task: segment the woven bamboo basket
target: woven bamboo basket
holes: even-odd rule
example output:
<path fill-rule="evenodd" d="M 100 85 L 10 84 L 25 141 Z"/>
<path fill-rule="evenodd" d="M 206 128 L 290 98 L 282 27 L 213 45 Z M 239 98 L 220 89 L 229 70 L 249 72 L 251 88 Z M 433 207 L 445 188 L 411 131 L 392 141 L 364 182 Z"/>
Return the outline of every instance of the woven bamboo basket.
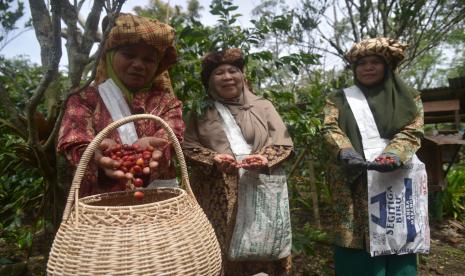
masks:
<path fill-rule="evenodd" d="M 153 115 L 142 114 L 127 117 L 114 122 L 99 133 L 87 147 L 76 170 L 71 187 L 61 224 L 53 242 L 47 265 L 47 275 L 219 275 L 221 268 L 221 257 L 220 248 L 213 229 L 206 216 L 197 202 L 189 184 L 186 165 L 179 142 L 170 127 L 160 118 Z M 155 120 L 163 126 L 174 146 L 181 169 L 181 186 L 185 189 L 175 188 L 144 189 L 145 196 L 142 201 L 134 199 L 133 192 L 113 192 L 78 198 L 80 184 L 87 166 L 99 144 L 112 131 L 123 124 L 140 119 Z"/>

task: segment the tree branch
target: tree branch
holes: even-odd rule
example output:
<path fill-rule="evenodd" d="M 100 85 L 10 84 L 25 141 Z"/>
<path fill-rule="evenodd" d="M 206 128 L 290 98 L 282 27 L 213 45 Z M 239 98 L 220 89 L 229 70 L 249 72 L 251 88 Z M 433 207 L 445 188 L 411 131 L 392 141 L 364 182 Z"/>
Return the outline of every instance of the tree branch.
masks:
<path fill-rule="evenodd" d="M 402 63 L 402 68 L 409 66 L 415 59 L 427 52 L 433 48 L 438 46 L 443 40 L 446 34 L 448 34 L 453 27 L 461 20 L 463 20 L 462 14 L 465 14 L 465 8 L 461 8 L 463 9 L 453 12 L 457 15 L 444 23 L 443 17 L 433 20 L 432 20 L 430 24 L 436 24 L 433 22 L 440 22 L 444 25 L 439 25 L 437 29 L 439 31 L 433 33 L 424 39 L 426 39 L 430 42 L 423 48 L 415 47 L 413 52 L 408 60 L 403 65 Z M 445 13 L 444 18 L 448 18 L 452 15 L 450 12 L 446 14 Z M 437 18 L 437 15 L 434 17 Z"/>
<path fill-rule="evenodd" d="M 67 94 L 63 103 L 60 108 L 58 116 L 48 140 L 46 141 L 45 146 L 51 145 L 54 141 L 53 137 L 57 135 L 59 130 L 62 117 L 63 119 L 65 109 L 67 105 L 67 102 L 71 95 L 79 93 L 91 84 L 95 77 L 98 65 L 107 37 L 110 32 L 115 20 L 119 14 L 122 6 L 125 0 L 117 0 L 117 3 L 110 7 L 109 1 L 107 1 L 107 6 L 104 6 L 106 11 L 108 11 L 109 24 L 104 32 L 102 40 L 95 54 L 95 63 L 91 75 L 84 84 L 74 89 L 72 88 Z M 102 0 L 96 0 L 99 1 L 104 1 Z"/>
<path fill-rule="evenodd" d="M 354 16 L 352 10 L 352 5 L 354 5 L 352 1 L 348 0 L 345 0 L 346 5 L 349 15 L 349 19 L 352 27 L 352 31 L 354 36 L 354 41 L 358 42 L 359 40 L 360 42 L 360 36 L 357 31 L 357 27 L 356 25 Z"/>
<path fill-rule="evenodd" d="M 43 1 L 29 0 L 30 9 L 36 37 L 39 43 L 41 50 L 41 60 L 44 67 L 48 67 L 48 56 L 51 51 L 50 46 L 52 40 L 50 30 L 52 30 L 52 23 L 50 17 L 49 12 Z"/>
<path fill-rule="evenodd" d="M 334 23 L 333 27 L 334 33 L 335 42 L 334 43 L 336 44 L 337 48 L 341 48 L 341 34 L 337 31 L 337 27 L 336 27 L 339 21 L 338 19 L 336 7 L 334 0 L 333 3 L 333 11 Z M 318 32 L 319 30 L 321 34 L 321 32 L 319 28 L 318 27 Z"/>
<path fill-rule="evenodd" d="M 412 19 L 411 21 L 412 16 L 410 14 L 413 14 L 414 17 L 417 14 L 413 11 L 411 11 L 411 6 L 415 4 L 412 0 L 410 4 L 409 2 L 406 7 L 399 6 L 399 10 L 401 13 L 401 15 L 396 22 L 398 27 L 395 32 L 395 36 L 393 37 L 399 38 L 405 30 L 408 26 L 412 26 Z M 409 14 L 410 15 L 405 18 L 404 16 L 405 14 Z"/>
<path fill-rule="evenodd" d="M 438 6 L 439 6 L 439 2 L 436 2 L 436 4 L 433 8 L 427 21 L 422 28 L 421 28 L 418 36 L 414 36 L 413 38 L 415 39 L 414 43 L 415 47 L 413 49 L 413 53 L 410 55 L 415 58 L 418 48 L 421 46 L 419 42 L 423 40 L 422 39 L 427 29 L 430 25 L 432 21 L 436 21 L 437 20 L 433 20 L 433 15 L 436 19 L 437 17 L 439 12 L 437 12 Z"/>
<path fill-rule="evenodd" d="M 5 40 L 2 44 L 0 48 L 0 52 L 10 43 L 18 37 L 24 33 L 28 31 L 32 30 L 32 27 L 27 27 L 16 34 L 11 38 Z"/>
<path fill-rule="evenodd" d="M 26 109 L 29 136 L 28 143 L 31 145 L 39 145 L 38 141 L 39 139 L 35 123 L 34 122 L 34 116 L 38 105 L 42 99 L 45 91 L 56 76 L 58 72 L 58 68 L 61 57 L 61 38 L 60 34 L 61 30 L 61 25 L 60 0 L 52 0 L 51 4 L 52 12 L 51 22 L 47 20 L 50 19 L 49 14 L 42 1 L 30 0 L 31 8 L 31 13 L 37 21 L 33 21 L 39 23 L 44 23 L 45 27 L 50 26 L 48 30 L 52 30 L 47 38 L 40 42 L 41 48 L 41 55 L 45 58 L 43 62 L 45 70 L 41 81 L 28 102 Z M 43 25 L 35 24 L 36 33 L 41 33 Z M 32 2 L 38 3 L 41 2 L 42 4 L 37 5 L 37 10 L 33 11 L 33 6 L 36 6 Z M 46 16 L 36 14 L 39 13 L 43 13 L 46 12 Z"/>
<path fill-rule="evenodd" d="M 389 6 L 387 2 L 383 0 L 385 7 L 385 9 L 383 13 L 382 12 L 382 16 L 384 36 L 387 36 L 391 33 L 392 29 L 390 24 L 389 23 L 388 19 L 391 12 L 393 8 L 395 1 L 395 0 L 390 1 Z"/>
<path fill-rule="evenodd" d="M 2 83 L 0 83 L 0 97 L 2 100 L 0 101 L 0 105 L 4 107 L 11 121 L 15 126 L 21 137 L 25 139 L 26 137 L 27 132 L 26 131 L 27 129 L 24 123 L 21 119 L 20 114 L 11 100 L 7 92 Z"/>
<path fill-rule="evenodd" d="M 345 51 L 337 45 L 337 43 L 326 37 L 320 29 L 318 29 L 323 40 L 327 41 L 337 52 L 337 55 L 341 57 L 344 57 Z"/>
<path fill-rule="evenodd" d="M 103 7 L 103 3 L 100 1 L 94 1 L 91 11 L 88 16 L 85 25 L 82 43 L 83 48 L 85 53 L 89 54 L 92 47 L 95 42 L 99 39 L 97 31 L 98 31 L 98 26 L 100 18 L 100 14 L 102 13 Z"/>
<path fill-rule="evenodd" d="M 359 26 L 360 26 L 359 30 L 360 38 L 361 38 L 365 37 L 364 33 L 364 29 L 366 30 L 368 18 L 369 18 L 368 13 L 367 15 L 368 11 L 366 8 L 366 5 L 364 0 L 360 0 L 360 8 L 358 9 L 359 21 Z"/>

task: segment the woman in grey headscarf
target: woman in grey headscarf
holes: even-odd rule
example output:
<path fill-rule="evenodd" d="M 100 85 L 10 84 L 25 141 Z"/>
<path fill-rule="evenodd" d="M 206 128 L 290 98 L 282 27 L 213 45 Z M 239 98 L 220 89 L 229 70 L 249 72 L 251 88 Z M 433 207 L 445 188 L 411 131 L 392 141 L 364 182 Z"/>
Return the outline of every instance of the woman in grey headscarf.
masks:
<path fill-rule="evenodd" d="M 229 49 L 221 52 L 213 52 L 206 55 L 202 62 L 202 81 L 213 103 L 213 107 L 207 107 L 201 115 L 197 115 L 193 112 L 189 113 L 186 125 L 185 140 L 183 146 L 188 161 L 192 167 L 192 187 L 200 204 L 212 223 L 220 243 L 223 255 L 223 270 L 225 275 L 252 275 L 260 272 L 264 272 L 270 275 L 286 275 L 290 273 L 291 261 L 290 256 L 274 261 L 230 261 L 227 257 L 236 221 L 238 199 L 239 167 L 245 169 L 267 174 L 272 173 L 289 157 L 293 150 L 292 141 L 281 118 L 269 101 L 252 93 L 246 86 L 243 70 L 244 60 L 240 49 Z M 225 123 L 220 108 L 232 115 L 232 123 L 238 126 L 238 133 L 245 141 L 244 146 L 248 147 L 246 156 L 238 159 L 236 142 L 231 144 L 229 130 L 224 129 Z"/>

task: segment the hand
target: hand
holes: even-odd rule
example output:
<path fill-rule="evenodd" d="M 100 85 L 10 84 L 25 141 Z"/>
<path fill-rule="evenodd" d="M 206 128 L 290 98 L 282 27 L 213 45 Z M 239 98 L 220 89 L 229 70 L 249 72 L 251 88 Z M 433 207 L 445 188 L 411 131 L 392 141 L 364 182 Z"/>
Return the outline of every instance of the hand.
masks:
<path fill-rule="evenodd" d="M 101 143 L 97 149 L 94 154 L 94 159 L 98 167 L 104 171 L 105 175 L 113 179 L 121 179 L 130 178 L 130 175 L 126 176 L 124 172 L 118 169 L 122 163 L 109 157 L 103 155 L 103 152 L 112 148 L 118 145 L 114 140 L 110 139 L 104 139 Z"/>
<path fill-rule="evenodd" d="M 234 157 L 228 154 L 216 154 L 213 159 L 215 164 L 220 171 L 226 173 L 231 174 L 236 172 L 237 170 L 237 163 Z"/>
<path fill-rule="evenodd" d="M 364 158 L 357 152 L 352 148 L 344 148 L 346 149 L 342 149 L 339 153 L 339 159 L 342 163 L 345 168 L 349 169 L 353 169 L 357 170 L 366 169 L 367 165 L 367 164 Z"/>
<path fill-rule="evenodd" d="M 379 156 L 372 162 L 368 162 L 367 167 L 368 170 L 375 170 L 381 172 L 391 172 L 397 169 L 401 166 L 400 158 L 395 154 L 389 153 L 384 153 Z"/>
<path fill-rule="evenodd" d="M 170 148 L 171 143 L 167 139 L 154 137 L 142 137 L 135 142 L 134 145 L 139 145 L 143 149 L 150 147 L 154 148 L 152 155 L 149 165 L 150 170 L 153 174 L 154 170 L 161 171 L 169 167 L 170 165 L 170 155 L 166 158 L 167 162 L 162 162 L 166 160 L 162 160 L 163 156 L 166 155 L 166 151 L 170 152 L 171 146 Z"/>
<path fill-rule="evenodd" d="M 265 167 L 267 167 L 268 163 L 268 162 L 267 158 L 261 155 L 257 154 L 253 155 L 250 155 L 244 158 L 240 164 L 238 164 L 238 167 L 249 170 L 259 170 Z"/>

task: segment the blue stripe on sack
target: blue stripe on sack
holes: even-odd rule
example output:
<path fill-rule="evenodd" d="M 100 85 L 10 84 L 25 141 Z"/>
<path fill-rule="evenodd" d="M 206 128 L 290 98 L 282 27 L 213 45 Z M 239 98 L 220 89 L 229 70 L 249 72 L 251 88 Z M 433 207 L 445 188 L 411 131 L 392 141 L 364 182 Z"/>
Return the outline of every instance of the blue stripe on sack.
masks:
<path fill-rule="evenodd" d="M 375 215 L 371 214 L 371 218 L 372 222 L 384 228 L 386 228 L 387 215 L 386 206 L 386 201 L 387 203 L 386 196 L 386 192 L 384 192 L 372 197 L 371 196 L 370 203 L 373 204 L 379 201 L 379 209 L 380 217 L 376 217 Z"/>
<path fill-rule="evenodd" d="M 413 242 L 417 234 L 417 232 L 415 228 L 415 215 L 413 205 L 413 200 L 412 179 L 410 178 L 404 178 L 404 183 L 406 191 L 405 192 L 405 212 L 406 216 L 407 236 L 407 242 Z"/>

